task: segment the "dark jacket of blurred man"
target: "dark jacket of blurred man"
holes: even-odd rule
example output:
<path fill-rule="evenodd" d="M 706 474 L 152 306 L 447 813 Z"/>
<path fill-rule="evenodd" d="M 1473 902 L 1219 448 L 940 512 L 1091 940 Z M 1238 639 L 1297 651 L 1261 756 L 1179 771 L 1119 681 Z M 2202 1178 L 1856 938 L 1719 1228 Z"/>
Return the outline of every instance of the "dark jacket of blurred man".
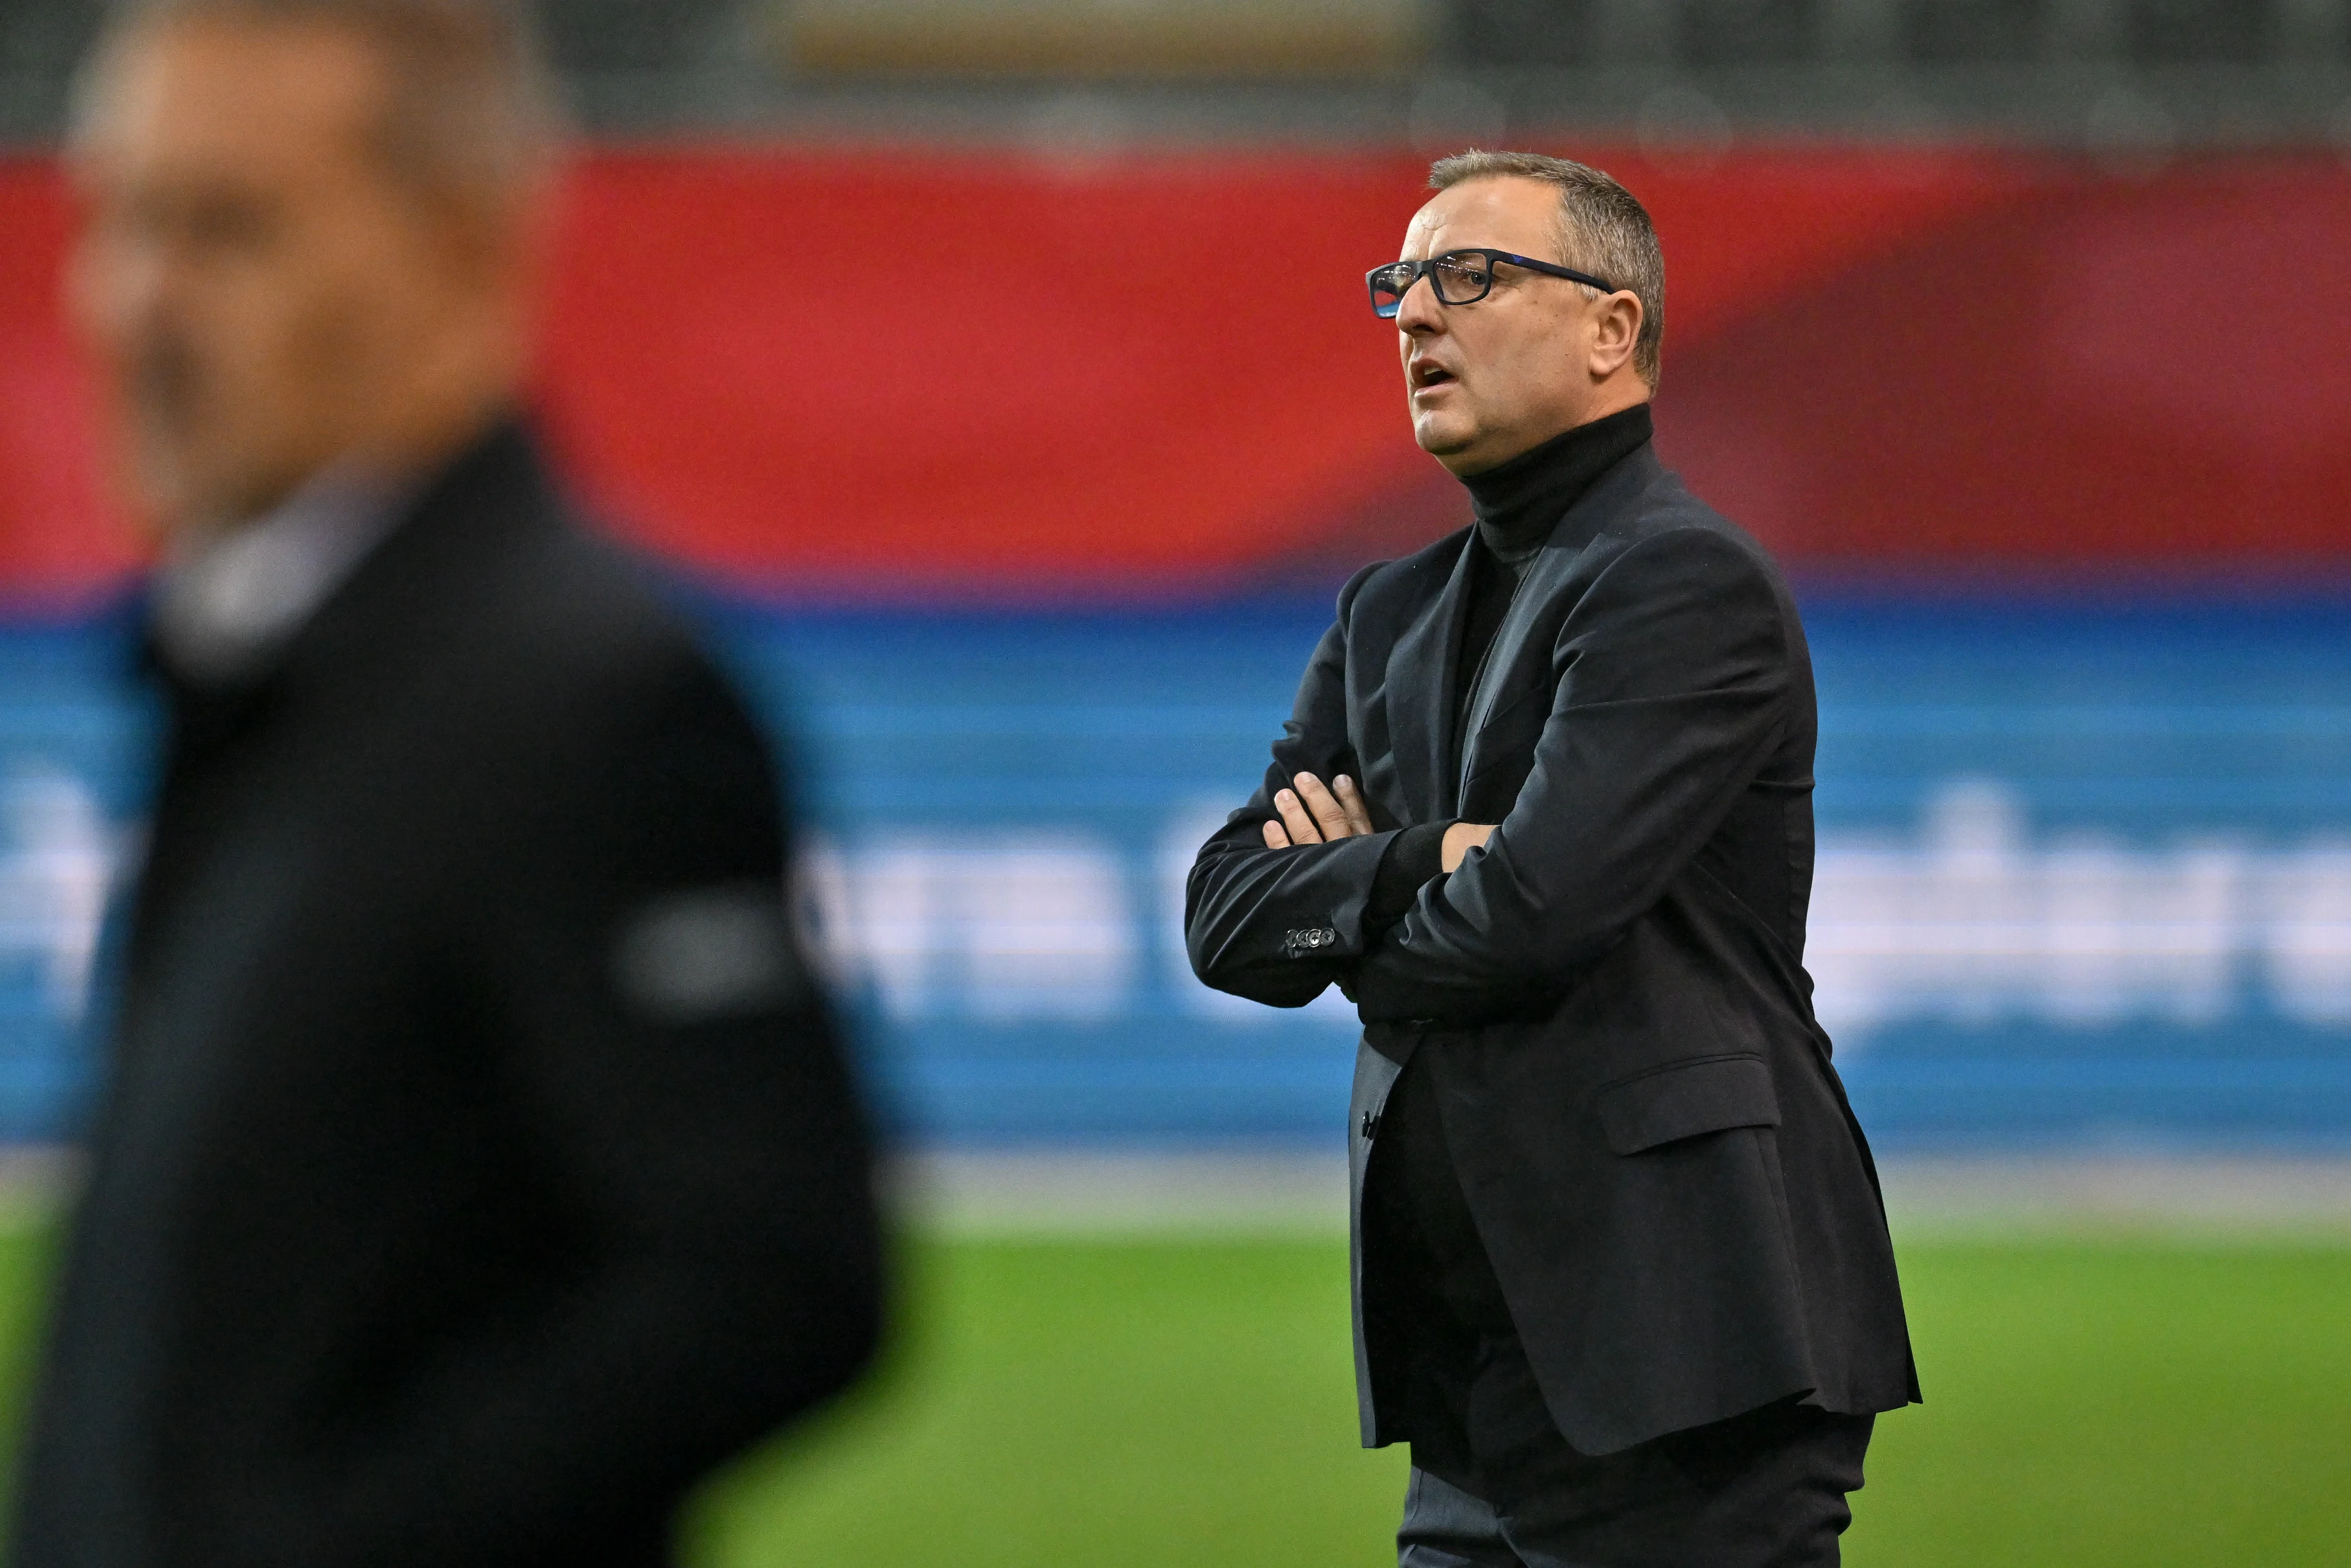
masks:
<path fill-rule="evenodd" d="M 1652 452 L 1649 404 L 1659 373 L 1663 264 L 1646 212 L 1605 174 L 1556 158 L 1476 152 L 1439 162 L 1398 263 L 1373 272 L 1374 306 L 1395 318 L 1416 439 L 1468 487 L 1476 524 L 1347 582 L 1259 793 L 1204 848 L 1190 878 L 1186 928 L 1195 968 L 1213 987 L 1285 1007 L 1340 984 L 1365 1020 L 1352 1119 L 1359 1385 L 1365 1443 L 1411 1442 L 1415 1468 L 1399 1542 L 1402 1564 L 1782 1568 L 1834 1563 L 1876 1413 L 1916 1397 L 1907 1333 L 1874 1169 L 1812 1013 L 1801 958 L 1813 862 L 1813 690 L 1802 628 L 1777 569 L 1751 538 L 1692 497 Z"/>
<path fill-rule="evenodd" d="M 127 486 L 163 532 L 149 640 L 172 717 L 162 792 L 131 917 L 109 1089 L 56 1308 L 16 1510 L 15 1568 L 300 1568 L 658 1563 L 678 1500 L 716 1464 L 849 1384 L 875 1346 L 881 1280 L 867 1136 L 840 1048 L 786 918 L 786 829 L 768 755 L 736 698 L 624 559 L 575 529 L 517 414 L 541 246 L 549 120 L 522 36 L 493 0 L 156 0 L 122 14 L 95 58 L 72 159 L 88 210 L 69 287 L 117 398 Z"/>

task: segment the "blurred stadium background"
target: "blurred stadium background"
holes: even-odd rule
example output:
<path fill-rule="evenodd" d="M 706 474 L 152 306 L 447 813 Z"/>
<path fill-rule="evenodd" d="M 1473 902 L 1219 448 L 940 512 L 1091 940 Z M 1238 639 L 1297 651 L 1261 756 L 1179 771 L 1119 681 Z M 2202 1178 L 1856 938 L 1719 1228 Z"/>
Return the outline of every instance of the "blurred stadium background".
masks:
<path fill-rule="evenodd" d="M 2344 1563 L 2351 1513 L 2351 0 L 554 0 L 546 24 L 590 142 L 576 171 L 543 390 L 548 428 L 603 518 L 667 560 L 790 745 L 819 838 L 810 879 L 905 1164 L 913 1308 L 893 1374 L 841 1419 L 744 1467 L 695 1526 L 700 1562 L 1376 1563 L 1401 1488 L 1400 1457 L 1353 1451 L 1339 1166 L 1353 1027 L 1336 1004 L 1280 1015 L 1213 997 L 1189 980 L 1178 936 L 1182 870 L 1208 823 L 1247 792 L 1344 571 L 1459 524 L 1458 488 L 1413 450 L 1360 272 L 1394 253 L 1427 157 L 1476 142 L 1568 152 L 1622 175 L 1657 216 L 1671 277 L 1660 451 L 1791 566 L 1814 640 L 1823 718 L 1812 967 L 1856 1105 L 1886 1160 L 1930 1404 L 1885 1421 L 1853 1555 L 1873 1565 Z M 58 1165 L 99 1064 L 78 1041 L 98 915 L 145 788 L 143 716 L 120 696 L 112 614 L 138 555 L 101 497 L 88 389 L 54 305 L 68 208 L 53 149 L 95 0 L 0 0 L 0 1131 L 16 1146 L 0 1332 L 28 1333 Z"/>

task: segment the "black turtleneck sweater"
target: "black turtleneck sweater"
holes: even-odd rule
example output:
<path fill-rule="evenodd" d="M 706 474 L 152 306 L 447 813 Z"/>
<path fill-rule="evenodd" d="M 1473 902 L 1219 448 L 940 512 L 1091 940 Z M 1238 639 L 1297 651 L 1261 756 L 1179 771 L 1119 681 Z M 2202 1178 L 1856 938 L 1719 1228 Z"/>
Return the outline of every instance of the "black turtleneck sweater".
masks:
<path fill-rule="evenodd" d="M 1466 719 L 1484 682 L 1493 643 L 1530 566 L 1565 514 L 1600 476 L 1652 439 L 1651 408 L 1645 402 L 1570 430 L 1493 467 L 1464 477 L 1472 503 L 1476 527 L 1466 548 L 1471 552 L 1469 596 L 1456 666 L 1461 674 L 1454 698 L 1454 726 L 1450 754 L 1458 762 L 1466 741 Z M 1407 829 L 1393 841 L 1378 872 L 1367 910 L 1375 924 L 1394 923 L 1408 910 L 1419 888 L 1440 873 L 1442 836 L 1452 822 L 1441 821 Z"/>

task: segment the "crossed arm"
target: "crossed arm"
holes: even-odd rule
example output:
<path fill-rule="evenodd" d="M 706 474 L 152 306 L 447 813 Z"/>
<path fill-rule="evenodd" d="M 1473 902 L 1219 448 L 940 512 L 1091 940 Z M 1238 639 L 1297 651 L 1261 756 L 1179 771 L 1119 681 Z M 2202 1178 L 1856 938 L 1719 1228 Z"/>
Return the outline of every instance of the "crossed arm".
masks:
<path fill-rule="evenodd" d="M 1652 537 L 1618 555 L 1571 609 L 1552 650 L 1556 682 L 1530 771 L 1502 822 L 1447 824 L 1437 871 L 1426 871 L 1426 827 L 1394 823 L 1364 792 L 1350 743 L 1345 671 L 1348 599 L 1310 666 L 1264 787 L 1203 849 L 1187 888 L 1186 935 L 1196 972 L 1210 986 L 1276 1006 L 1302 1006 L 1335 981 L 1348 989 L 1367 1021 L 1433 1018 L 1473 1021 L 1522 1007 L 1569 985 L 1659 898 L 1771 755 L 1790 717 L 1792 664 L 1776 581 L 1752 553 L 1717 530 L 1690 528 Z M 1414 861 L 1414 897 L 1390 902 L 1380 883 Z M 1399 838 L 1416 834 L 1416 855 L 1395 855 Z"/>

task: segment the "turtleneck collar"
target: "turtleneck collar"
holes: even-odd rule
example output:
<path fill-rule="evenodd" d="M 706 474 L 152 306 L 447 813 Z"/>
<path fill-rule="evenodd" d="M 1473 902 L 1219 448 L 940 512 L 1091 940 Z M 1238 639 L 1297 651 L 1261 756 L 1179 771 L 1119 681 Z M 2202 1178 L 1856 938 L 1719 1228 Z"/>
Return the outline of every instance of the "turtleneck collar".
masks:
<path fill-rule="evenodd" d="M 1531 555 L 1547 538 L 1564 513 L 1603 473 L 1653 439 L 1650 406 L 1646 402 L 1570 430 L 1488 470 L 1466 476 L 1480 538 L 1499 559 L 1511 563 Z"/>

